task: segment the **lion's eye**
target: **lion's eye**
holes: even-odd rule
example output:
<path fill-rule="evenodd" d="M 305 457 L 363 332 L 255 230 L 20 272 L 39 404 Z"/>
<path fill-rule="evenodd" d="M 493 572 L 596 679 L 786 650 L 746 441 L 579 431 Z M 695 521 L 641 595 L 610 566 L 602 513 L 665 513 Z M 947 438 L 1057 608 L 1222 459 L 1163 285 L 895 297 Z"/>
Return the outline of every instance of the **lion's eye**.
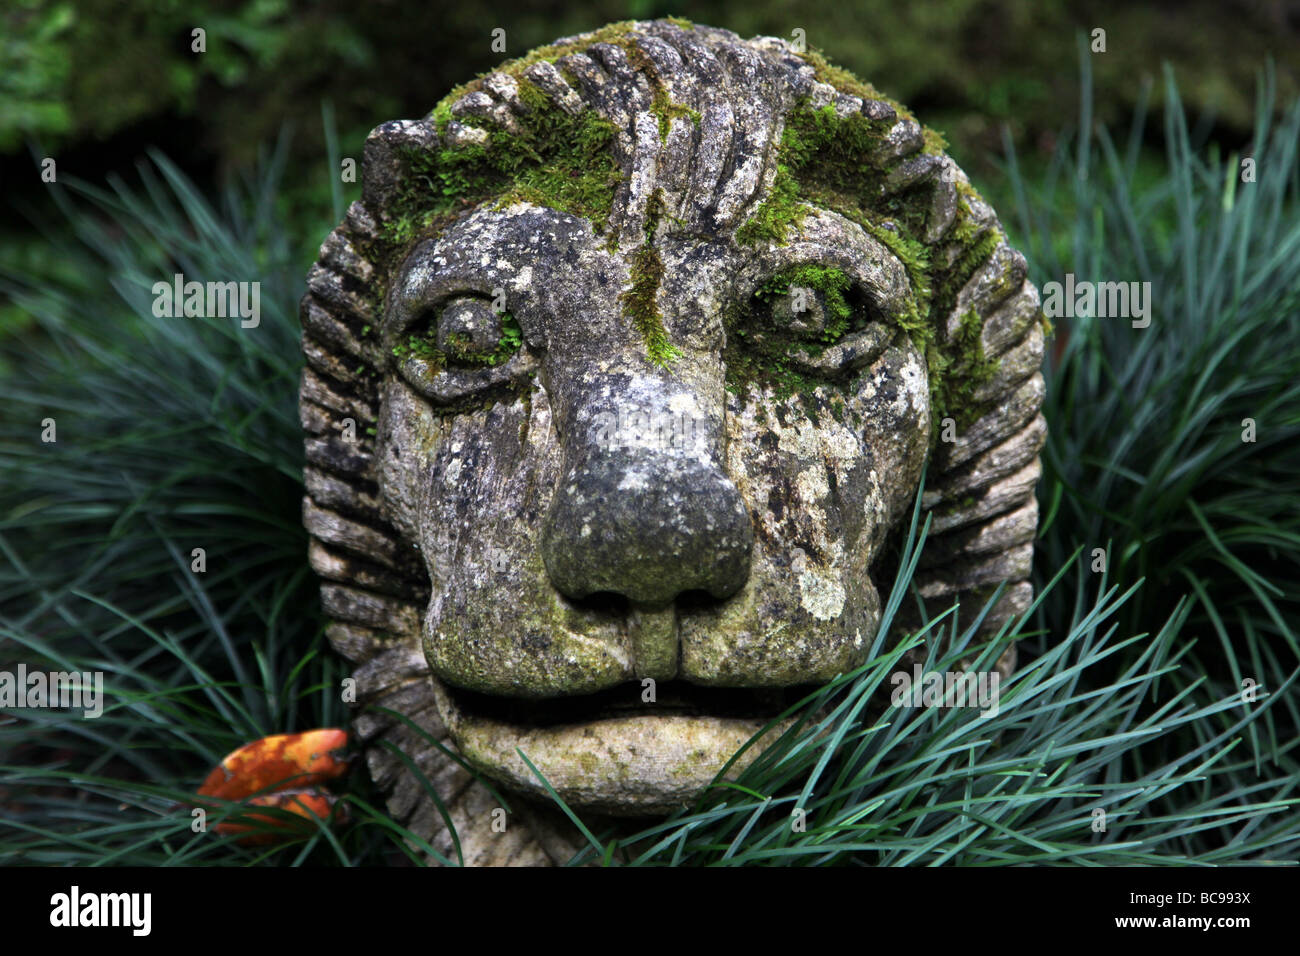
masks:
<path fill-rule="evenodd" d="M 733 362 L 742 357 L 735 352 L 744 352 L 743 364 L 780 379 L 796 371 L 832 380 L 873 362 L 893 340 L 896 328 L 883 321 L 878 309 L 850 277 L 840 270 L 818 266 L 800 266 L 777 274 L 762 283 L 728 330 L 728 350 L 733 352 Z"/>
<path fill-rule="evenodd" d="M 759 297 L 766 305 L 769 330 L 784 334 L 792 343 L 803 346 L 803 351 L 810 352 L 839 340 L 851 329 L 854 317 L 853 310 L 839 289 L 817 289 L 812 287 L 792 285 L 786 288 L 760 290 Z"/>
<path fill-rule="evenodd" d="M 440 369 L 474 369 L 495 367 L 504 363 L 519 349 L 522 340 L 519 325 L 510 314 L 495 312 L 489 300 L 475 296 L 459 296 L 436 308 L 421 314 L 409 329 L 406 339 L 395 346 L 392 353 L 400 360 L 415 359 Z"/>
<path fill-rule="evenodd" d="M 520 325 L 510 313 L 496 311 L 491 300 L 481 295 L 461 293 L 415 313 L 412 320 L 405 323 L 392 348 L 396 370 L 406 382 L 436 404 L 455 403 L 492 390 L 510 387 L 528 377 L 532 367 L 527 352 L 520 352 L 523 339 Z"/>

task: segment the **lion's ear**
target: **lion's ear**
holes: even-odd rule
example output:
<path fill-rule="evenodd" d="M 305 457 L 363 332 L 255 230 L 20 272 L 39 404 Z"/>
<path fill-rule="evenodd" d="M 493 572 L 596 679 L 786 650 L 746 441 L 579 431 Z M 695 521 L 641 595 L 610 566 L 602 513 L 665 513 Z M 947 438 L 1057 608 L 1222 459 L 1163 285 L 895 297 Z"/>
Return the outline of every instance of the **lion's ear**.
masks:
<path fill-rule="evenodd" d="M 1047 435 L 1041 408 L 1046 388 L 1040 371 L 1044 350 L 1044 329 L 1037 289 L 1027 280 L 1024 258 L 1009 246 L 999 228 L 997 248 L 960 290 L 949 320 L 949 334 L 954 338 L 965 335 L 964 348 L 982 364 L 983 375 L 971 378 L 944 420 L 934 423 L 939 435 L 923 506 L 933 514 L 931 534 L 914 583 L 933 610 L 941 610 L 960 599 L 965 620 L 978 611 L 1000 583 L 1008 587 L 981 627 L 987 633 L 1028 608 L 1033 594 L 1029 580 L 1037 521 L 1035 490 L 1041 471 L 1038 455 Z"/>
<path fill-rule="evenodd" d="M 443 142 L 433 120 L 393 120 L 376 127 L 367 137 L 363 148 L 362 201 L 370 210 L 387 210 L 392 206 L 404 182 L 411 172 L 410 162 L 413 155 L 435 152 Z"/>

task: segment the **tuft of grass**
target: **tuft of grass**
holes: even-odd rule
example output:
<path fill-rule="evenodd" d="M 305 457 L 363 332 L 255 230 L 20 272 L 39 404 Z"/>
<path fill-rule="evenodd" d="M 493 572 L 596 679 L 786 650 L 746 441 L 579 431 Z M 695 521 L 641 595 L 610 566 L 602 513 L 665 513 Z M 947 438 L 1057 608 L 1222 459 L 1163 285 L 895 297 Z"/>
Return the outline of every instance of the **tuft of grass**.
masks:
<path fill-rule="evenodd" d="M 190 799 L 207 772 L 234 747 L 266 734 L 349 724 L 339 685 L 349 670 L 323 640 L 317 580 L 305 562 L 307 537 L 301 526 L 302 436 L 295 406 L 301 365 L 296 304 L 314 243 L 290 241 L 280 202 L 285 140 L 255 176 L 209 201 L 161 154 L 141 166 L 139 187 L 113 180 L 106 189 L 72 181 L 56 193 L 69 228 L 49 224 L 51 250 L 69 265 L 69 281 L 39 285 L 16 273 L 0 274 L 0 292 L 31 318 L 21 334 L 0 339 L 7 374 L 0 381 L 0 659 L 0 669 L 103 672 L 105 709 L 97 720 L 57 709 L 0 710 L 0 862 L 48 865 L 270 864 L 422 861 L 433 852 L 383 814 L 372 784 L 356 773 L 342 799 L 354 822 L 335 831 L 317 828 L 278 848 L 243 848 L 211 829 L 244 813 L 237 803 L 208 815 L 209 833 L 193 833 Z M 157 318 L 152 312 L 152 285 L 179 272 L 189 280 L 261 281 L 261 322 L 241 329 L 239 319 Z M 330 229 L 330 211 L 320 208 L 305 241 Z M 43 420 L 54 418 L 57 442 L 42 442 Z M 193 570 L 201 547 L 206 570 Z"/>
<path fill-rule="evenodd" d="M 1081 50 L 1081 118 L 1077 130 L 1064 136 L 1040 181 L 1027 181 L 1010 149 L 1006 166 L 1013 199 L 1006 223 L 1027 256 L 1034 282 L 1095 281 L 1150 282 L 1150 326 L 1137 329 L 1125 318 L 1056 317 L 1057 351 L 1048 364 L 1045 412 L 1049 425 L 1040 498 L 1040 567 L 1056 567 L 1074 548 L 1104 549 L 1111 579 L 1125 585 L 1146 581 L 1117 619 L 1129 632 L 1163 617 L 1188 596 L 1186 632 L 1199 641 L 1183 667 L 1222 694 L 1242 691 L 1245 680 L 1275 691 L 1300 659 L 1300 272 L 1300 102 L 1277 115 L 1272 69 L 1261 74 L 1252 144 L 1239 156 L 1193 141 L 1172 74 L 1166 71 L 1163 134 L 1166 173 L 1154 179 L 1140 173 L 1147 117 L 1141 104 L 1124 138 L 1092 124 L 1090 57 Z M 1281 766 L 1300 730 L 1300 699 L 1292 693 L 1249 733 L 1251 760 Z M 1041 607 L 1044 626 L 1070 612 L 1072 597 L 1058 591 Z M 1242 159 L 1255 159 L 1255 182 L 1243 181 Z"/>

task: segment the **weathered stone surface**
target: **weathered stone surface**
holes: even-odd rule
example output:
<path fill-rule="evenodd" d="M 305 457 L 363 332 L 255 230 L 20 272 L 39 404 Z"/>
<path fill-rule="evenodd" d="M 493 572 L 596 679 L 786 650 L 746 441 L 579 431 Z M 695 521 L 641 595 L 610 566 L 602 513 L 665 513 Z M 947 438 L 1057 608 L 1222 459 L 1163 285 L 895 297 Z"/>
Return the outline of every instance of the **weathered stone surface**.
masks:
<path fill-rule="evenodd" d="M 935 463 L 945 472 L 952 470 L 987 450 L 1024 426 L 1039 413 L 1045 393 L 1045 384 L 1041 373 L 1036 373 L 1009 393 L 1001 393 L 995 406 L 991 408 L 971 426 L 958 434 L 955 442 L 940 442 L 934 453 Z"/>
<path fill-rule="evenodd" d="M 809 61 L 781 41 L 656 20 L 560 41 L 551 53 L 499 69 L 457 91 L 422 120 L 384 123 L 366 140 L 363 198 L 324 242 L 301 307 L 305 361 L 299 415 L 307 435 L 304 516 L 334 647 L 357 664 L 358 732 L 390 812 L 447 857 L 455 856 L 442 811 L 457 829 L 465 863 L 491 865 L 560 862 L 578 846 L 564 819 L 537 802 L 545 790 L 517 753 L 521 748 L 571 806 L 615 817 L 664 813 L 691 800 L 735 751 L 781 709 L 786 688 L 824 681 L 865 661 L 885 602 L 876 564 L 891 531 L 907 520 L 926 461 L 933 536 L 914 583 L 924 597 L 973 617 L 998 584 L 1010 585 L 982 626 L 992 630 L 1028 607 L 1040 448 L 1043 340 L 1037 294 L 990 208 L 906 109 Z M 492 826 L 497 801 L 479 776 L 516 793 L 505 833 Z M 439 794 L 437 802 L 380 740 L 402 749 Z M 963 421 L 956 443 L 938 442 L 940 412 Z M 853 202 L 825 200 L 828 179 Z M 390 707 L 421 729 L 366 709 Z"/>
<path fill-rule="evenodd" d="M 376 416 L 374 406 L 361 397 L 336 391 L 310 367 L 304 370 L 300 390 L 300 401 L 317 405 L 333 413 L 336 419 L 351 417 L 359 423 L 372 423 Z"/>

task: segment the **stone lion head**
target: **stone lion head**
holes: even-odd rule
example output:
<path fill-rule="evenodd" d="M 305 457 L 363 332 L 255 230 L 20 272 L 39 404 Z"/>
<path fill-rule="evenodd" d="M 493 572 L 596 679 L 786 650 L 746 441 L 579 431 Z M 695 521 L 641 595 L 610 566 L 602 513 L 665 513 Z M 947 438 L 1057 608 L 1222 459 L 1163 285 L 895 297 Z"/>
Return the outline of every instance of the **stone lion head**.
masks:
<path fill-rule="evenodd" d="M 455 825 L 467 863 L 539 863 L 565 852 L 564 835 L 521 795 L 545 793 L 539 774 L 573 807 L 611 815 L 663 814 L 694 799 L 730 757 L 793 698 L 865 662 L 882 615 L 881 555 L 913 504 L 926 462 L 932 536 L 915 583 L 923 600 L 974 602 L 1007 584 L 986 629 L 1027 608 L 1043 423 L 1039 298 L 989 206 L 911 113 L 835 67 L 778 41 L 660 20 L 618 25 L 542 48 L 452 92 L 425 119 L 381 124 L 366 141 L 362 199 L 324 243 L 301 307 L 305 370 L 299 404 L 307 439 L 305 519 L 333 645 L 353 662 L 371 768 L 396 817 L 449 853 L 446 823 Z M 519 819 L 492 828 L 493 784 Z"/>

